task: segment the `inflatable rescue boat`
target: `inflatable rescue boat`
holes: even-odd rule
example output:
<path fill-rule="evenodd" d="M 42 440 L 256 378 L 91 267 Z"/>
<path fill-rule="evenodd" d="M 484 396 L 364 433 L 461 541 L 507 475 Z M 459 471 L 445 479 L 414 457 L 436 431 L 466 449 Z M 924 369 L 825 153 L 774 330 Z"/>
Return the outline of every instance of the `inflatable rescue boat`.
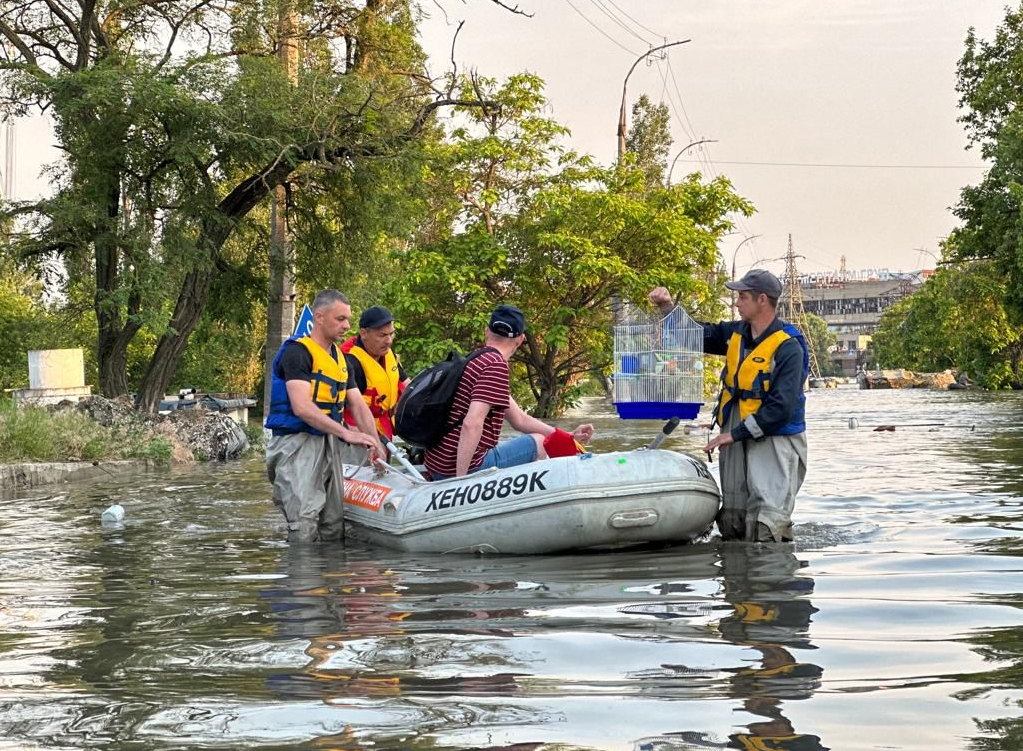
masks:
<path fill-rule="evenodd" d="M 679 543 L 694 540 L 709 532 L 721 501 L 718 486 L 701 459 L 675 451 L 641 449 L 632 451 L 554 458 L 505 469 L 494 468 L 463 477 L 430 482 L 392 465 L 345 467 L 345 518 L 353 535 L 373 544 L 407 552 L 539 554 L 578 549 L 623 546 L 654 542 Z"/>

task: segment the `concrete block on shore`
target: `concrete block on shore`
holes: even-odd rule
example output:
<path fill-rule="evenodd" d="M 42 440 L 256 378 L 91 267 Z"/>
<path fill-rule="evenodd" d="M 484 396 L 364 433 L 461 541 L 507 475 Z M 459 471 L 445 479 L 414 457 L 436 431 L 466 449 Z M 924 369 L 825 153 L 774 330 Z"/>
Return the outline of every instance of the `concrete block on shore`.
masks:
<path fill-rule="evenodd" d="M 9 464 L 0 464 L 0 492 L 8 492 L 25 489 L 41 485 L 89 479 L 104 475 L 116 474 L 129 470 L 146 470 L 156 465 L 150 460 L 140 459 L 94 462 L 40 462 Z"/>
<path fill-rule="evenodd" d="M 15 404 L 47 405 L 56 404 L 66 400 L 75 402 L 91 394 L 91 387 L 85 384 L 84 371 L 84 355 L 82 349 L 61 349 L 59 350 L 32 350 L 28 351 L 29 377 L 30 384 L 28 389 L 15 389 L 12 394 Z"/>

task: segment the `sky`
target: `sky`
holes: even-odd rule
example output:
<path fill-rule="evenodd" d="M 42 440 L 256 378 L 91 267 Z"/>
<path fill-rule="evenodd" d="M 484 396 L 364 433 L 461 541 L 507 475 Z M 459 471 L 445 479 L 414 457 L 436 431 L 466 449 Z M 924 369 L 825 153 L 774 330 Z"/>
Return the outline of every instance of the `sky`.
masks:
<path fill-rule="evenodd" d="M 961 188 L 984 175 L 978 154 L 967 150 L 955 92 L 955 67 L 969 26 L 988 39 L 1004 16 L 1005 0 L 542 0 L 504 0 L 533 16 L 514 15 L 487 0 L 423 0 L 422 40 L 435 75 L 449 67 L 452 37 L 459 21 L 465 21 L 453 54 L 460 67 L 498 78 L 529 70 L 546 80 L 550 116 L 571 128 L 570 147 L 610 165 L 615 158 L 617 119 L 625 73 L 640 54 L 662 42 L 689 39 L 664 58 L 638 64 L 628 83 L 628 104 L 645 92 L 653 101 L 668 103 L 672 115 L 673 159 L 688 143 L 709 138 L 715 142 L 689 148 L 676 162 L 673 178 L 698 169 L 705 177 L 723 175 L 755 206 L 757 214 L 737 222 L 736 233 L 723 238 L 719 249 L 729 271 L 734 261 L 738 275 L 756 264 L 781 271 L 790 233 L 801 272 L 839 270 L 844 255 L 847 270 L 886 268 L 893 271 L 933 268 L 941 240 L 957 225 L 951 211 Z M 48 190 L 40 168 L 57 157 L 45 121 L 35 117 L 17 123 L 14 198 L 27 200 Z"/>
<path fill-rule="evenodd" d="M 969 27 L 990 40 L 1009 0 L 546 0 L 505 1 L 534 16 L 515 16 L 486 0 L 439 0 L 423 5 L 431 16 L 422 27 L 423 42 L 439 70 L 450 54 L 451 38 L 459 21 L 466 20 L 454 52 L 459 65 L 496 78 L 527 69 L 546 80 L 551 116 L 572 129 L 571 147 L 611 164 L 615 157 L 617 120 L 624 77 L 635 59 L 651 46 L 681 39 L 692 40 L 670 51 L 668 59 L 638 65 L 628 82 L 629 105 L 641 94 L 670 105 L 674 142 L 672 157 L 693 141 L 711 139 L 716 142 L 691 148 L 678 159 L 673 178 L 692 170 L 728 177 L 738 193 L 752 202 L 758 213 L 737 223 L 738 233 L 724 238 L 719 247 L 729 272 L 734 257 L 738 275 L 755 264 L 781 271 L 790 233 L 800 272 L 838 270 L 845 255 L 847 269 L 887 268 L 893 271 L 934 267 L 941 240 L 957 225 L 951 211 L 962 187 L 980 180 L 985 167 L 976 152 L 969 151 L 959 115 L 954 73 Z"/>

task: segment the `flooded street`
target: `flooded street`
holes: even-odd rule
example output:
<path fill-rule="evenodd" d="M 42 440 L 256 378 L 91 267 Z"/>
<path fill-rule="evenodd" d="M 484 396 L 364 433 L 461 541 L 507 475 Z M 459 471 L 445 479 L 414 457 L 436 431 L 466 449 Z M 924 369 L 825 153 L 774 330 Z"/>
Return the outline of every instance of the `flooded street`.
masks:
<path fill-rule="evenodd" d="M 641 749 L 648 751 L 683 749 L 1019 749 L 1023 738 L 1023 394 L 838 389 L 808 396 L 810 467 L 796 507 L 796 546 L 712 542 L 650 551 L 529 557 L 403 555 L 354 545 L 346 549 L 285 546 L 261 461 L 199 466 L 35 490 L 0 499 L 0 749 Z M 598 433 L 597 449 L 640 446 L 652 438 L 660 424 L 620 422 L 602 407 L 589 413 Z M 101 527 L 100 512 L 114 502 L 127 509 L 123 527 Z M 695 434 L 671 439 L 665 447 L 697 451 L 703 438 Z"/>

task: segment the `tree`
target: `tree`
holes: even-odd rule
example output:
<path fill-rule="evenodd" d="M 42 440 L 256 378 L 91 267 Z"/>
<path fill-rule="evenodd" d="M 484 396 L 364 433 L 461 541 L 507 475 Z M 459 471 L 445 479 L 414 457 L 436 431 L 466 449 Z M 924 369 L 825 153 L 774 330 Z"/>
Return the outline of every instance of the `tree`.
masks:
<path fill-rule="evenodd" d="M 841 374 L 841 368 L 832 362 L 829 349 L 837 343 L 837 335 L 828 329 L 826 322 L 822 317 L 809 313 L 805 315 L 808 331 L 804 333 L 812 344 L 818 365 L 820 369 L 820 376 L 835 376 Z"/>
<path fill-rule="evenodd" d="M 36 106 L 51 112 L 63 157 L 54 173 L 54 196 L 10 210 L 27 224 L 15 243 L 23 258 L 61 257 L 72 285 L 89 280 L 98 327 L 97 354 L 101 390 L 110 397 L 128 392 L 128 346 L 144 326 L 159 335 L 139 386 L 138 405 L 154 411 L 221 276 L 246 277 L 248 269 L 233 265 L 224 247 L 278 186 L 306 196 L 306 205 L 323 202 L 337 184 L 358 184 L 385 162 L 390 183 L 414 182 L 417 161 L 404 158 L 415 149 L 438 107 L 483 104 L 454 96 L 454 79 L 438 87 L 425 75 L 424 56 L 416 41 L 411 0 L 357 2 L 350 0 L 298 4 L 296 39 L 302 49 L 294 82 L 274 57 L 281 41 L 276 3 L 252 0 L 123 3 L 112 0 L 26 0 L 0 9 L 0 32 L 6 57 L 0 58 L 0 104 L 5 114 L 18 114 Z M 358 200 L 345 206 L 345 221 L 361 214 Z M 366 245 L 380 234 L 371 228 Z"/>
<path fill-rule="evenodd" d="M 995 275 L 1007 277 L 1006 302 L 1015 316 L 1023 312 L 1023 223 L 1020 210 L 1023 203 L 1023 111 L 1020 106 L 1023 76 L 1023 9 L 1007 9 L 1006 16 L 991 42 L 980 40 L 972 28 L 967 35 L 965 52 L 959 62 L 957 88 L 963 113 L 959 119 L 965 127 L 971 144 L 991 166 L 979 184 L 964 188 L 954 212 L 963 224 L 950 235 L 949 246 L 951 260 L 968 262 L 978 259 L 991 259 L 994 263 L 979 268 L 989 268 Z"/>
<path fill-rule="evenodd" d="M 966 265 L 939 269 L 919 291 L 893 305 L 882 317 L 880 327 L 871 341 L 881 367 L 901 367 L 929 371 L 958 368 L 967 372 L 984 386 L 999 388 L 1019 381 L 1023 342 L 1011 310 L 1005 306 L 1008 282 L 995 273 L 996 263 L 992 261 L 979 261 Z"/>
<path fill-rule="evenodd" d="M 441 358 L 449 347 L 468 348 L 480 340 L 490 310 L 501 301 L 522 306 L 528 317 L 527 337 L 512 363 L 524 370 L 529 388 L 524 403 L 531 403 L 537 416 L 548 417 L 560 412 L 581 375 L 611 368 L 611 304 L 614 297 L 642 301 L 652 287 L 663 283 L 699 310 L 713 305 L 720 290 L 715 286 L 716 242 L 731 226 L 725 215 L 733 211 L 748 214 L 751 209 L 722 178 L 703 184 L 695 174 L 673 188 L 649 188 L 644 172 L 634 167 L 605 168 L 560 146 L 567 129 L 538 115 L 545 103 L 539 78 L 518 74 L 499 86 L 496 81 L 481 79 L 479 97 L 500 103 L 500 110 L 464 112 L 467 124 L 453 132 L 446 177 L 459 201 L 443 203 L 437 212 L 449 220 L 448 231 L 398 253 L 404 277 L 390 286 L 387 295 L 402 320 L 401 351 L 411 369 Z"/>
<path fill-rule="evenodd" d="M 670 114 L 667 104 L 653 104 L 644 93 L 632 106 L 632 124 L 626 137 L 626 149 L 635 166 L 643 171 L 647 184 L 651 186 L 663 186 L 671 147 L 673 140 L 670 134 Z"/>

